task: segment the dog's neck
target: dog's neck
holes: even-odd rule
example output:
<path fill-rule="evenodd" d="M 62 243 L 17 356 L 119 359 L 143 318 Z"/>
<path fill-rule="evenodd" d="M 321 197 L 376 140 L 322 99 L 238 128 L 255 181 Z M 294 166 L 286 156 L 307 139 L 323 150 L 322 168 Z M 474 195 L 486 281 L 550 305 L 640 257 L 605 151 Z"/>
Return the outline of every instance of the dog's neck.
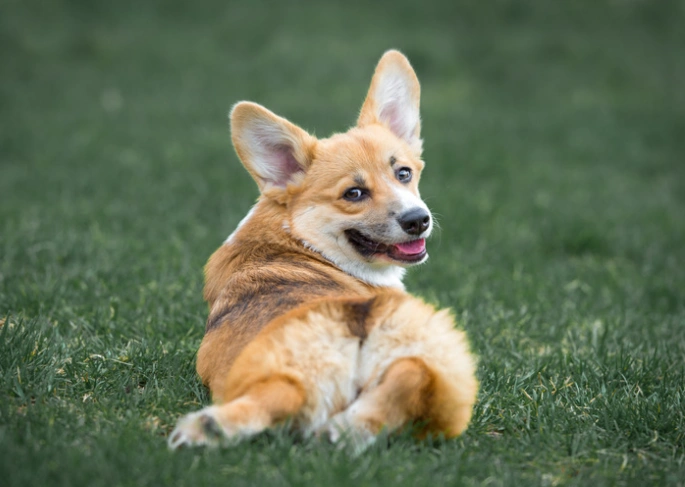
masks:
<path fill-rule="evenodd" d="M 287 215 L 284 206 L 262 197 L 239 223 L 235 230 L 226 239 L 225 244 L 238 244 L 249 245 L 250 241 L 263 243 L 265 238 L 272 234 L 275 240 L 292 240 L 321 256 L 343 272 L 368 284 L 375 287 L 389 287 L 404 290 L 403 277 L 407 269 L 394 265 L 371 265 L 363 262 L 346 259 L 337 259 L 332 256 L 328 256 L 305 240 L 295 238 L 290 231 Z"/>

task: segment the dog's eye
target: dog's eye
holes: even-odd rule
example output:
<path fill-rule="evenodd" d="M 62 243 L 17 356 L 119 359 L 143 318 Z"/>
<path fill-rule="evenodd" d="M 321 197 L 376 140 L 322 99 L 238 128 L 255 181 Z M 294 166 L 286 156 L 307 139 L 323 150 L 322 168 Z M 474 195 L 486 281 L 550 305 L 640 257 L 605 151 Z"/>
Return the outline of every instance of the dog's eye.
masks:
<path fill-rule="evenodd" d="M 343 194 L 343 198 L 349 201 L 355 202 L 360 201 L 364 199 L 368 196 L 368 191 L 364 189 L 355 187 L 349 189 Z"/>
<path fill-rule="evenodd" d="M 396 176 L 399 181 L 405 183 L 411 181 L 412 177 L 412 172 L 410 168 L 404 167 L 402 168 L 401 168 L 396 172 Z"/>

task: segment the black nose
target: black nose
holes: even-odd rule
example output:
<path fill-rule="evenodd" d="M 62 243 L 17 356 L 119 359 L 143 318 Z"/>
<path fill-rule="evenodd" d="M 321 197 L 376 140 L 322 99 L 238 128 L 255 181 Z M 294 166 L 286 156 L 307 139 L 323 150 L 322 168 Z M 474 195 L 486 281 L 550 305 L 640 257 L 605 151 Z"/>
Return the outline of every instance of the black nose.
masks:
<path fill-rule="evenodd" d="M 415 208 L 406 212 L 398 217 L 397 220 L 404 231 L 408 234 L 418 236 L 428 229 L 431 217 L 427 211 L 421 208 Z"/>

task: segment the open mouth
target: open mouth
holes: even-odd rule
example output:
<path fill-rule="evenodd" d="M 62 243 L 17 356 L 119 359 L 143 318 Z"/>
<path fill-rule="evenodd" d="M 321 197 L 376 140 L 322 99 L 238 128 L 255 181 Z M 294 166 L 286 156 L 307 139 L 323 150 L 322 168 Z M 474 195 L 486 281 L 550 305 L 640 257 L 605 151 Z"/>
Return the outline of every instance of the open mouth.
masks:
<path fill-rule="evenodd" d="M 357 251 L 363 256 L 368 257 L 375 255 L 385 255 L 394 260 L 406 263 L 415 263 L 424 259 L 427 254 L 425 242 L 423 238 L 395 244 L 385 244 L 371 239 L 357 230 L 351 229 L 345 231 L 348 240 Z"/>

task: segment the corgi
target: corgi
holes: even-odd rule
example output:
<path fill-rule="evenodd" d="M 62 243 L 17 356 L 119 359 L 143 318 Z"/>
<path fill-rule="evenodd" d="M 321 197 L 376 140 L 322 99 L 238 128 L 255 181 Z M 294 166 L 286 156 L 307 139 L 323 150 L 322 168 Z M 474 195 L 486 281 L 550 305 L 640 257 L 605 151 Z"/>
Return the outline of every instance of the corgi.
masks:
<path fill-rule="evenodd" d="M 458 330 L 448 310 L 438 310 L 405 292 L 402 280 L 406 268 L 427 261 L 426 241 L 433 228 L 433 217 L 419 195 L 418 184 L 423 165 L 420 132 L 420 84 L 407 58 L 398 51 L 387 51 L 379 61 L 355 127 L 321 140 L 256 103 L 238 102 L 230 113 L 232 141 L 238 156 L 259 187 L 260 196 L 253 208 L 206 264 L 204 296 L 209 306 L 209 316 L 197 359 L 197 372 L 211 393 L 214 404 L 182 418 L 169 437 L 169 447 L 230 444 L 282 423 L 305 435 L 321 434 L 360 453 L 383 431 L 391 432 L 416 423 L 417 435 L 442 434 L 449 438 L 461 434 L 469 424 L 478 389 L 474 359 L 463 331 Z"/>

